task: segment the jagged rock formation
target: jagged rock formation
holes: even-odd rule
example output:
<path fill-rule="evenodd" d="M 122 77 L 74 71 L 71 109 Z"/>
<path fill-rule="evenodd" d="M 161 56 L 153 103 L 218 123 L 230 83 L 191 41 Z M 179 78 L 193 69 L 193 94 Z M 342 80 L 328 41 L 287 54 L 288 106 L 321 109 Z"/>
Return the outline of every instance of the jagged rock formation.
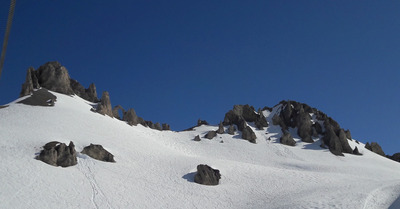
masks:
<path fill-rule="evenodd" d="M 125 121 L 130 125 L 135 125 L 135 126 L 141 122 L 142 122 L 141 118 L 139 118 L 136 114 L 135 110 L 132 108 L 127 111 L 123 113 L 123 121 Z"/>
<path fill-rule="evenodd" d="M 115 162 L 114 157 L 114 155 L 113 155 L 103 148 L 102 145 L 100 145 L 90 144 L 89 146 L 85 147 L 81 153 L 85 154 L 95 159 L 106 162 Z"/>
<path fill-rule="evenodd" d="M 41 89 L 33 91 L 31 96 L 25 99 L 18 102 L 23 104 L 35 106 L 54 106 L 55 100 L 56 102 L 57 97 L 49 92 L 48 90 L 44 89 Z"/>
<path fill-rule="evenodd" d="M 400 153 L 396 153 L 392 155 L 393 156 L 387 155 L 386 157 L 395 161 L 400 162 Z"/>
<path fill-rule="evenodd" d="M 351 139 L 350 131 L 344 131 L 336 121 L 316 109 L 305 104 L 293 101 L 280 101 L 281 109 L 280 113 L 273 116 L 272 120 L 274 125 L 279 125 L 284 130 L 288 130 L 289 127 L 293 128 L 297 128 L 297 132 L 302 141 L 310 143 L 315 142 L 312 138 L 313 136 L 317 137 L 322 134 L 323 143 L 322 147 L 327 146 L 332 153 L 336 155 L 343 155 L 343 153 L 353 153 L 352 149 L 348 143 L 348 139 Z M 322 122 L 324 127 L 320 126 Z M 314 120 L 313 120 L 312 115 L 314 116 Z"/>
<path fill-rule="evenodd" d="M 365 148 L 373 152 L 382 156 L 386 157 L 385 153 L 384 152 L 379 144 L 375 142 L 371 142 L 371 144 L 370 144 L 367 142 L 365 146 Z"/>
<path fill-rule="evenodd" d="M 280 143 L 284 144 L 285 145 L 291 146 L 295 146 L 296 142 L 291 135 L 289 131 L 285 130 L 281 130 L 283 131 L 283 134 L 280 139 Z"/>
<path fill-rule="evenodd" d="M 205 125 L 209 125 L 209 123 L 205 120 L 198 119 L 197 124 L 197 126 Z"/>
<path fill-rule="evenodd" d="M 160 130 L 162 130 L 161 124 L 157 122 L 155 125 L 155 129 L 158 130 L 162 131 Z"/>
<path fill-rule="evenodd" d="M 65 167 L 72 166 L 77 164 L 76 152 L 75 147 L 72 141 L 70 142 L 68 146 L 64 143 L 60 143 L 55 141 L 47 143 L 44 147 L 43 145 L 43 149 L 37 157 L 36 159 L 40 160 L 48 164 L 55 166 L 60 166 Z"/>
<path fill-rule="evenodd" d="M 120 120 L 122 119 L 120 116 L 119 112 L 121 109 L 122 113 L 122 117 L 125 111 L 124 108 L 120 105 L 118 105 L 116 106 L 112 109 L 113 117 L 114 117 Z"/>
<path fill-rule="evenodd" d="M 251 128 L 252 127 L 246 126 L 242 131 L 242 138 L 246 140 L 247 140 L 252 143 L 256 143 L 256 138 L 257 138 L 254 132 Z"/>
<path fill-rule="evenodd" d="M 32 94 L 34 89 L 45 88 L 49 90 L 68 95 L 72 95 L 75 94 L 89 101 L 94 102 L 98 101 L 95 84 L 91 84 L 88 89 L 85 89 L 80 83 L 75 80 L 71 79 L 67 70 L 67 69 L 58 62 L 49 62 L 39 67 L 35 72 L 33 67 L 28 68 L 25 83 L 22 85 L 22 89 L 20 95 L 21 97 L 27 95 Z"/>
<path fill-rule="evenodd" d="M 217 134 L 217 132 L 215 131 L 209 131 L 205 136 L 205 138 L 210 139 L 214 138 Z"/>
<path fill-rule="evenodd" d="M 103 92 L 100 102 L 97 107 L 97 112 L 103 115 L 107 115 L 111 117 L 113 117 L 113 113 L 110 99 L 109 94 L 106 90 L 105 92 Z"/>
<path fill-rule="evenodd" d="M 219 184 L 219 180 L 221 177 L 220 171 L 216 169 L 214 169 L 207 165 L 205 165 L 201 164 L 197 166 L 197 172 L 194 177 L 194 182 L 204 185 L 217 185 Z"/>
<path fill-rule="evenodd" d="M 239 131 L 242 131 L 242 139 L 243 138 L 250 141 L 250 142 L 255 143 L 256 141 L 255 135 L 253 131 L 252 130 L 247 128 L 248 127 L 246 122 L 254 122 L 257 128 L 261 130 L 264 128 L 262 127 L 268 127 L 268 123 L 265 118 L 261 111 L 257 112 L 255 111 L 254 107 L 250 106 L 246 104 L 247 105 L 234 105 L 233 110 L 228 111 L 225 115 L 225 116 L 224 120 L 222 124 L 226 126 L 229 125 L 235 125 L 237 126 Z M 243 131 L 247 133 L 243 134 Z M 245 137 L 243 137 L 244 134 Z"/>

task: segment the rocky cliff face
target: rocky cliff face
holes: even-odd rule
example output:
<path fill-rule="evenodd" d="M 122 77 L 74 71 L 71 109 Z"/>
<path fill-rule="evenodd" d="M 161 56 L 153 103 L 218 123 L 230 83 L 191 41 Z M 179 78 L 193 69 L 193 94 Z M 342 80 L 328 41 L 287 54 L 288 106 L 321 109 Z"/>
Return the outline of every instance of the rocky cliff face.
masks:
<path fill-rule="evenodd" d="M 72 95 L 75 94 L 89 101 L 94 102 L 98 102 L 97 94 L 95 85 L 91 84 L 87 90 L 77 81 L 70 78 L 69 74 L 67 69 L 58 62 L 49 62 L 39 67 L 36 71 L 33 67 L 28 68 L 25 82 L 22 86 L 20 97 L 32 94 L 35 89 L 43 88 L 60 93 L 68 95 Z"/>

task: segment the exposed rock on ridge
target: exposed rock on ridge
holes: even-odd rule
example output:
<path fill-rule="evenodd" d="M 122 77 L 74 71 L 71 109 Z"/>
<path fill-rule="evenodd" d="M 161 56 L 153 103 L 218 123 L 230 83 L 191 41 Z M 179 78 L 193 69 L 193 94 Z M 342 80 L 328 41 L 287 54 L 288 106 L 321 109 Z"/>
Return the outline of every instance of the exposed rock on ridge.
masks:
<path fill-rule="evenodd" d="M 49 90 L 68 95 L 72 95 L 75 94 L 89 101 L 94 102 L 98 102 L 95 84 L 91 84 L 88 89 L 85 89 L 80 83 L 75 80 L 71 79 L 67 70 L 67 69 L 58 62 L 49 62 L 39 67 L 35 72 L 33 67 L 28 68 L 25 82 L 22 86 L 20 97 L 25 96 L 33 93 L 33 89 L 45 88 Z"/>

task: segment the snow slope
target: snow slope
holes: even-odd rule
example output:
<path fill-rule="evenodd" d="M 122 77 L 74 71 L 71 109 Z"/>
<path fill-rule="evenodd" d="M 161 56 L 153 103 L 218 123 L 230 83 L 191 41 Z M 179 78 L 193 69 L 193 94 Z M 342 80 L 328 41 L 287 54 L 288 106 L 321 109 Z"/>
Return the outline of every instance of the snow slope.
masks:
<path fill-rule="evenodd" d="M 339 157 L 319 147 L 319 141 L 312 144 L 301 143 L 296 134 L 296 130 L 291 130 L 298 142 L 295 148 L 279 144 L 280 128 L 272 125 L 263 131 L 254 129 L 257 136 L 257 144 L 253 144 L 241 139 L 239 133 L 233 137 L 227 134 L 219 135 L 212 140 L 204 139 L 198 143 L 192 140 L 196 135 L 202 136 L 210 130 L 216 130 L 218 126 L 202 126 L 186 132 L 158 131 L 140 125 L 132 127 L 117 119 L 91 112 L 91 104 L 80 98 L 54 93 L 58 98 L 55 107 L 34 107 L 13 102 L 6 108 L 0 109 L 0 208 L 389 208 L 400 208 L 400 200 L 396 201 L 400 193 L 400 164 L 366 150 L 363 145 L 350 141 L 351 147 L 357 146 L 363 156 L 347 155 Z M 54 167 L 34 159 L 44 144 L 54 140 L 67 143 L 74 141 L 78 152 L 91 143 L 100 144 L 115 156 L 116 163 L 108 163 L 95 160 L 83 154 L 78 154 L 78 165 L 66 168 Z M 197 164 L 207 164 L 220 170 L 222 177 L 219 186 L 204 186 L 192 182 Z M 264 112 L 270 121 L 277 107 L 271 112 Z"/>

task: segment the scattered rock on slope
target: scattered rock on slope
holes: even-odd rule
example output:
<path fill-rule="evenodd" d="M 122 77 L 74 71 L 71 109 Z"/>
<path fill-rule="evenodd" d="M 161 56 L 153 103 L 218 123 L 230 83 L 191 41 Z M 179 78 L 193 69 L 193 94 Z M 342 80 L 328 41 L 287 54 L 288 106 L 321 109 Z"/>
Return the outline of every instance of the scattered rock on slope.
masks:
<path fill-rule="evenodd" d="M 199 135 L 195 136 L 196 137 L 192 140 L 197 141 L 201 141 L 201 139 Z"/>
<path fill-rule="evenodd" d="M 48 164 L 55 166 L 60 166 L 65 167 L 72 166 L 77 164 L 76 152 L 75 147 L 72 141 L 70 142 L 68 146 L 64 143 L 61 143 L 53 141 L 46 144 L 43 148 L 44 148 L 37 157 L 36 159 L 40 160 Z"/>
<path fill-rule="evenodd" d="M 235 126 L 231 124 L 230 126 L 229 124 L 228 130 L 227 132 L 229 133 L 227 134 L 234 135 L 236 130 Z"/>
<path fill-rule="evenodd" d="M 214 138 L 217 134 L 217 132 L 215 131 L 209 131 L 205 136 L 205 138 L 210 139 Z"/>
<path fill-rule="evenodd" d="M 89 146 L 85 147 L 81 153 L 85 154 L 95 159 L 106 162 L 115 162 L 114 158 L 115 157 L 101 146 L 103 145 L 99 145 L 91 144 Z"/>
<path fill-rule="evenodd" d="M 217 131 L 218 134 L 222 134 L 226 131 L 224 131 L 224 127 L 222 123 L 223 122 L 220 122 L 219 127 Z"/>
<path fill-rule="evenodd" d="M 195 176 L 194 177 L 194 182 L 204 185 L 217 185 L 219 184 L 219 180 L 221 177 L 219 170 L 211 168 L 210 166 L 201 164 L 197 166 L 197 172 Z"/>
<path fill-rule="evenodd" d="M 283 132 L 283 134 L 280 139 L 280 143 L 285 144 L 283 145 L 295 146 L 296 142 L 291 135 L 287 130 L 282 130 Z"/>
<path fill-rule="evenodd" d="M 246 140 L 247 140 L 252 143 L 256 143 L 256 138 L 257 138 L 254 132 L 251 128 L 252 127 L 246 126 L 242 131 L 242 138 Z"/>

